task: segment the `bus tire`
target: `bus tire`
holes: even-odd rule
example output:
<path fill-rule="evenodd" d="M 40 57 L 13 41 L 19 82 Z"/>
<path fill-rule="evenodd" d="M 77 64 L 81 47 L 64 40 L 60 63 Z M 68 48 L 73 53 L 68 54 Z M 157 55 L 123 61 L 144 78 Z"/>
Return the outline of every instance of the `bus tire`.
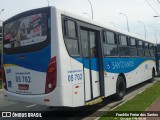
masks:
<path fill-rule="evenodd" d="M 116 100 L 122 100 L 125 94 L 126 90 L 126 86 L 124 78 L 121 76 L 120 75 L 117 79 L 116 88 L 116 92 L 115 96 Z"/>

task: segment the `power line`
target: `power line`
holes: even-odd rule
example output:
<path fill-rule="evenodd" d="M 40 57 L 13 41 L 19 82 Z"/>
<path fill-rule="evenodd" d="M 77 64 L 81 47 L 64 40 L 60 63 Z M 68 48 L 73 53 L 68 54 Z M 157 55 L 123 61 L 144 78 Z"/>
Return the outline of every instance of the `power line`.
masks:
<path fill-rule="evenodd" d="M 156 1 L 160 3 L 160 1 L 158 0 Z"/>
<path fill-rule="evenodd" d="M 158 5 L 160 9 L 160 2 L 157 0 L 154 1 L 158 4 Z"/>
<path fill-rule="evenodd" d="M 158 3 L 154 0 L 151 0 L 155 3 L 152 4 L 155 4 L 157 7 L 159 11 L 160 8 L 159 4 L 156 4 Z"/>
<path fill-rule="evenodd" d="M 150 4 L 152 3 L 150 3 L 146 0 L 145 0 L 152 9 L 160 16 L 160 13 Z"/>
<path fill-rule="evenodd" d="M 153 0 L 147 0 L 148 2 L 148 4 L 149 2 L 153 9 L 154 8 L 158 13 L 159 14 L 160 14 L 160 10 L 158 4 Z"/>
<path fill-rule="evenodd" d="M 152 3 L 152 7 L 157 10 L 158 13 L 160 13 L 160 4 L 156 1 L 158 0 L 149 0 L 148 3 L 149 1 L 151 5 Z"/>

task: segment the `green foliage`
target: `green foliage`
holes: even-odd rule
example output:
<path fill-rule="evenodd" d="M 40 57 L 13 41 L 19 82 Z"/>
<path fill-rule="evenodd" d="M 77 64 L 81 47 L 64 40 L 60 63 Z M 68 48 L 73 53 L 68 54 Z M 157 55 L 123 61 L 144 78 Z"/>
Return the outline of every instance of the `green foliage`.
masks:
<path fill-rule="evenodd" d="M 116 111 L 114 112 L 118 111 L 116 112 L 123 111 L 144 111 L 156 100 L 160 97 L 160 81 L 157 82 L 152 86 L 136 96 L 130 100 L 126 102 L 126 103 L 120 106 L 113 110 L 112 111 L 112 112 Z M 108 117 L 107 118 L 108 114 L 106 114 L 99 119 L 101 120 L 118 120 L 119 118 Z"/>

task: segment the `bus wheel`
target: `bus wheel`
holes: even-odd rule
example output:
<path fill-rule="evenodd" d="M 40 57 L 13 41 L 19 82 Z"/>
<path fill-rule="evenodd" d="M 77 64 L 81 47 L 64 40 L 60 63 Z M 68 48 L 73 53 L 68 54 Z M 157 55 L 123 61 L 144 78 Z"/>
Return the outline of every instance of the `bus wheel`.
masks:
<path fill-rule="evenodd" d="M 124 78 L 121 76 L 119 76 L 117 80 L 116 87 L 116 95 L 115 93 L 116 100 L 120 100 L 123 99 L 124 96 L 126 91 L 126 86 Z"/>

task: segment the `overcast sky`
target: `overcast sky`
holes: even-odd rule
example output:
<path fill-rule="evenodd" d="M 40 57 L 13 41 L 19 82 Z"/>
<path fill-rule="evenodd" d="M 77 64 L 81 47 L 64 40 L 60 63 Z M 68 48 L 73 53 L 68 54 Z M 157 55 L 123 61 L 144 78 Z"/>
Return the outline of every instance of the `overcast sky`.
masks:
<path fill-rule="evenodd" d="M 143 22 L 146 26 L 146 36 L 148 41 L 156 43 L 155 42 L 155 30 L 151 27 L 148 26 L 153 26 L 157 31 L 157 39 L 160 44 L 160 16 L 159 18 L 155 18 L 152 16 L 159 15 L 160 11 L 160 4 L 158 3 L 153 3 L 157 0 L 148 0 L 149 3 L 153 5 L 157 12 L 154 11 L 145 0 L 90 0 L 92 4 L 93 8 L 93 20 L 99 22 L 103 24 L 108 24 L 124 30 L 127 31 L 127 20 L 125 16 L 124 15 L 120 15 L 119 13 L 123 13 L 128 16 L 129 28 L 130 32 L 138 35 L 144 38 L 144 27 L 142 23 L 136 22 L 139 21 Z M 63 9 L 67 10 L 84 17 L 91 19 L 91 8 L 89 3 L 88 0 L 4 0 L 0 0 L 0 12 L 3 8 L 5 10 L 4 11 L 0 13 L 0 20 L 4 21 L 5 20 L 21 12 L 36 8 L 49 6 L 48 5 L 48 1 L 50 6 L 57 6 Z M 83 13 L 88 13 L 86 14 Z"/>

